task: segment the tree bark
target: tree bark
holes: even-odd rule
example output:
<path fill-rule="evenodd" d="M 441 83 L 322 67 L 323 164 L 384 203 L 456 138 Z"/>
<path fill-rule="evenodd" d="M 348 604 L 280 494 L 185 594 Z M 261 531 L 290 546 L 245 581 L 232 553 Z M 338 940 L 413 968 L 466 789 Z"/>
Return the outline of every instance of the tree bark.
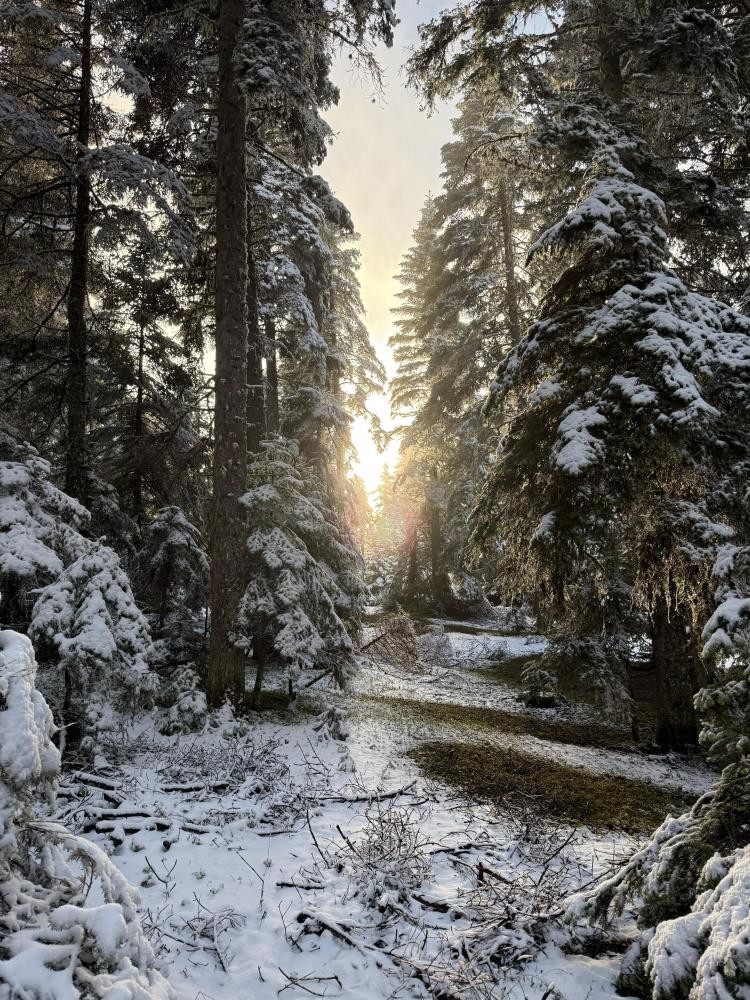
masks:
<path fill-rule="evenodd" d="M 431 573 L 431 587 L 434 601 L 441 607 L 445 604 L 448 592 L 447 581 L 443 565 L 443 545 L 440 507 L 436 496 L 439 483 L 436 469 L 432 475 L 432 482 L 427 506 L 429 511 L 430 543 Z"/>
<path fill-rule="evenodd" d="M 78 99 L 77 145 L 75 187 L 75 206 L 70 281 L 67 303 L 68 343 L 68 359 L 66 389 L 67 431 L 65 481 L 65 491 L 85 505 L 87 500 L 87 383 L 88 351 L 86 318 L 85 314 L 88 284 L 89 239 L 91 190 L 89 177 L 81 168 L 82 157 L 87 153 L 90 139 L 91 97 L 92 0 L 84 0 L 81 30 L 81 70 Z"/>
<path fill-rule="evenodd" d="M 414 601 L 416 594 L 418 575 L 418 530 L 415 526 L 410 540 L 409 547 L 406 587 L 406 593 L 408 601 Z"/>
<path fill-rule="evenodd" d="M 144 371 L 145 349 L 145 317 L 142 303 L 139 312 L 139 329 L 136 400 L 133 428 L 133 469 L 132 492 L 133 514 L 139 528 L 143 531 L 144 513 L 143 482 L 144 476 L 143 443 L 144 419 Z"/>
<path fill-rule="evenodd" d="M 236 41 L 240 36 L 244 7 L 243 0 L 221 0 L 218 18 L 219 54 L 216 210 L 216 359 L 214 437 L 211 609 L 211 633 L 208 663 L 207 695 L 210 705 L 219 706 L 228 695 L 239 701 L 244 693 L 245 654 L 231 640 L 245 584 L 245 561 L 241 557 L 246 541 L 245 519 L 240 499 L 247 485 L 247 242 L 247 212 L 245 126 L 245 101 L 236 77 L 233 59 Z"/>
<path fill-rule="evenodd" d="M 652 650 L 653 662 L 656 673 L 657 715 L 657 743 L 666 749 L 673 749 L 696 745 L 698 740 L 698 725 L 693 699 L 700 685 L 700 660 L 696 649 L 689 637 L 686 619 L 677 606 L 674 584 L 670 581 L 667 594 L 658 594 L 655 599 L 652 614 Z"/>
<path fill-rule="evenodd" d="M 280 425 L 277 348 L 275 324 L 271 318 L 266 317 L 264 321 L 266 372 L 266 395 L 267 427 L 270 434 L 278 433 Z"/>
<path fill-rule="evenodd" d="M 248 243 L 247 254 L 247 328 L 248 334 L 247 355 L 247 446 L 250 455 L 260 452 L 262 442 L 266 437 L 266 419 L 263 369 L 264 339 L 260 326 L 256 266 L 252 246 Z M 251 228 L 251 218 L 249 214 L 248 221 L 248 233 Z"/>
<path fill-rule="evenodd" d="M 499 198 L 503 244 L 503 265 L 505 278 L 506 306 L 511 344 L 516 345 L 520 341 L 522 333 L 520 315 L 518 284 L 516 273 L 513 215 L 513 200 L 511 187 L 506 178 L 502 177 L 500 181 L 499 192 Z"/>
<path fill-rule="evenodd" d="M 598 14 L 600 22 L 598 30 L 597 42 L 599 51 L 599 84 L 602 94 L 614 103 L 620 103 L 624 98 L 624 82 L 622 72 L 622 48 L 613 26 L 613 9 L 609 2 L 599 5 Z"/>

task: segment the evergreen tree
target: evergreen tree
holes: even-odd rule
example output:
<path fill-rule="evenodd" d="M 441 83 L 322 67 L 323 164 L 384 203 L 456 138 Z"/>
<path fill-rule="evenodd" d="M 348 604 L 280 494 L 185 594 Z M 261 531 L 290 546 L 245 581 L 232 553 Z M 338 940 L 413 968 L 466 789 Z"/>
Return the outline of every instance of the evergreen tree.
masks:
<path fill-rule="evenodd" d="M 163 626 L 169 615 L 186 611 L 199 612 L 205 605 L 208 590 L 209 564 L 198 529 L 188 521 L 181 509 L 176 506 L 159 509 L 144 532 L 144 542 L 138 557 L 139 565 L 138 577 L 143 593 L 148 596 L 148 604 L 158 616 L 159 625 Z"/>
<path fill-rule="evenodd" d="M 263 456 L 254 462 L 251 469 L 251 488 L 243 498 L 253 526 L 246 542 L 250 560 L 249 582 L 241 603 L 240 628 L 251 641 L 257 670 L 252 704 L 258 705 L 266 660 L 272 655 L 288 666 L 291 692 L 299 670 L 316 670 L 331 675 L 343 687 L 355 668 L 354 648 L 350 633 L 357 624 L 366 593 L 359 556 L 344 542 L 322 487 L 311 488 L 316 473 L 301 461 L 295 447 L 280 441 L 266 446 Z"/>
<path fill-rule="evenodd" d="M 50 466 L 8 426 L 0 428 L 1 485 L 0 498 L 0 535 L 1 611 L 4 622 L 26 630 L 36 643 L 48 674 L 47 681 L 60 697 L 63 719 L 79 719 L 83 697 L 96 689 L 105 690 L 130 706 L 149 702 L 158 683 L 149 666 L 150 634 L 147 623 L 134 601 L 130 584 L 115 552 L 99 541 L 92 541 L 84 536 L 90 513 L 49 481 Z"/>
<path fill-rule="evenodd" d="M 7 330 L 8 352 L 22 363 L 7 370 L 7 400 L 34 399 L 38 380 L 65 408 L 65 474 L 67 491 L 85 501 L 91 461 L 88 453 L 90 328 L 93 318 L 91 297 L 105 255 L 129 233 L 138 233 L 185 263 L 192 255 L 192 236 L 185 207 L 187 188 L 163 165 L 137 152 L 127 140 L 124 116 L 113 111 L 110 94 L 115 89 L 127 99 L 148 89 L 146 79 L 117 51 L 112 38 L 136 31 L 144 8 L 120 2 L 82 1 L 46 5 L 6 5 L 0 30 L 5 33 L 0 69 L 4 90 L 2 111 L 4 171 L 0 194 L 4 223 L 0 244 L 4 268 L 4 294 L 23 294 L 24 308 Z M 67 343 L 61 352 L 55 333 L 65 331 Z M 36 350 L 38 339 L 50 349 L 46 357 Z M 59 385 L 64 386 L 64 400 L 60 400 Z"/>
<path fill-rule="evenodd" d="M 480 541 L 504 540 L 502 578 L 506 590 L 519 591 L 531 581 L 537 606 L 561 636 L 558 664 L 583 660 L 586 683 L 605 693 L 624 688 L 629 625 L 623 608 L 633 603 L 648 613 L 660 703 L 659 738 L 667 745 L 696 739 L 692 697 L 707 677 L 697 652 L 706 570 L 738 511 L 723 509 L 714 487 L 742 457 L 748 439 L 743 423 L 726 443 L 726 418 L 742 390 L 746 320 L 722 304 L 690 290 L 680 260 L 699 239 L 698 217 L 682 210 L 715 186 L 713 153 L 697 171 L 685 165 L 703 143 L 710 150 L 719 122 L 726 124 L 738 67 L 730 53 L 742 54 L 731 19 L 723 25 L 711 16 L 675 19 L 674 10 L 594 3 L 564 7 L 543 35 L 515 31 L 521 3 L 489 17 L 490 4 L 479 0 L 425 28 L 425 45 L 411 63 L 430 95 L 459 84 L 474 88 L 487 79 L 514 95 L 527 94 L 528 146 L 538 154 L 538 233 L 529 250 L 542 291 L 536 321 L 500 369 L 489 407 L 505 419 L 504 442 L 482 493 L 476 537 Z M 709 63 L 713 68 L 705 98 L 713 113 L 695 115 L 686 98 L 676 118 L 694 129 L 674 128 L 675 145 L 666 161 L 654 154 L 661 141 L 651 108 L 655 95 L 677 77 L 687 87 Z M 676 38 L 702 50 L 700 65 L 683 61 Z M 734 239 L 717 223 L 712 235 L 730 251 Z M 741 197 L 724 189 L 713 204 L 718 217 L 721 203 Z M 461 38 L 466 40 L 460 56 L 442 58 Z M 550 54 L 541 70 L 534 66 L 541 45 Z M 676 220 L 671 244 L 668 211 L 674 204 Z M 507 56 L 509 71 L 498 78 L 499 60 Z M 680 249 L 671 269 L 668 259 L 672 245 Z"/>

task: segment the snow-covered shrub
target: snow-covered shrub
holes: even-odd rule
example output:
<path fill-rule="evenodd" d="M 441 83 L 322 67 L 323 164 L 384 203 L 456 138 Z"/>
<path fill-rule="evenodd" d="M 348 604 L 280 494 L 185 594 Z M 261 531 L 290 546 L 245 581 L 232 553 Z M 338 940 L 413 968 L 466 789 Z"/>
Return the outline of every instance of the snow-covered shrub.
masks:
<path fill-rule="evenodd" d="M 164 711 L 163 730 L 173 732 L 195 729 L 205 722 L 207 707 L 203 689 L 207 641 L 206 606 L 210 569 L 200 532 L 187 518 L 179 507 L 172 506 L 159 509 L 143 534 L 143 545 L 138 554 L 137 578 L 140 598 L 151 615 L 149 619 L 157 639 L 152 649 L 151 664 L 162 680 L 158 702 Z"/>
<path fill-rule="evenodd" d="M 738 759 L 750 752 L 750 548 L 727 545 L 720 552 L 714 567 L 714 577 L 717 583 L 715 598 L 716 607 L 704 629 L 704 658 L 716 665 L 719 673 L 718 683 L 702 690 L 696 698 L 696 706 L 705 721 L 700 738 L 714 760 L 721 762 Z"/>
<path fill-rule="evenodd" d="M 418 638 L 417 642 L 419 655 L 419 659 L 424 663 L 431 666 L 448 667 L 453 663 L 455 658 L 452 647 L 444 626 L 437 624 L 429 626 L 426 632 Z"/>
<path fill-rule="evenodd" d="M 137 913 L 138 895 L 100 848 L 43 817 L 42 807 L 54 794 L 60 756 L 50 740 L 54 729 L 51 712 L 35 687 L 36 665 L 30 640 L 16 632 L 0 632 L 0 997 L 4 1000 L 68 1000 L 73 997 L 105 997 L 127 1000 L 170 1000 L 175 994 L 154 966 L 154 954 L 142 932 Z M 92 885 L 103 902 L 89 903 Z"/>
<path fill-rule="evenodd" d="M 30 641 L 16 632 L 7 630 L 0 632 L 0 861 L 6 861 L 18 847 L 16 840 L 19 826 L 29 820 L 39 800 L 51 800 L 60 761 L 59 754 L 51 741 L 54 725 L 51 713 L 42 696 L 35 688 L 36 665 Z"/>
<path fill-rule="evenodd" d="M 103 683 L 110 691 L 121 692 L 131 705 L 150 700 L 158 684 L 156 676 L 150 671 L 147 659 L 151 642 L 148 623 L 134 601 L 128 580 L 113 550 L 98 543 L 89 543 L 89 550 L 64 569 L 55 581 L 41 590 L 32 612 L 29 634 L 43 658 L 60 666 L 69 685 L 79 693 Z"/>
<path fill-rule="evenodd" d="M 716 608 L 704 630 L 705 656 L 719 665 L 720 683 L 699 693 L 695 702 L 707 720 L 701 737 L 716 762 L 728 762 L 713 789 L 697 802 L 690 812 L 678 818 L 668 817 L 645 847 L 636 853 L 622 868 L 593 891 L 573 898 L 567 916 L 574 924 L 583 920 L 612 924 L 629 904 L 635 908 L 641 935 L 625 956 L 619 984 L 625 992 L 653 1000 L 727 1000 L 750 995 L 750 786 L 750 757 L 747 750 L 750 725 L 750 672 L 748 668 L 748 549 L 728 546 L 721 551 L 713 573 L 718 581 Z"/>
<path fill-rule="evenodd" d="M 600 635 L 583 637 L 564 635 L 552 641 L 541 657 L 530 661 L 521 672 L 524 685 L 523 699 L 530 705 L 541 707 L 555 704 L 563 695 L 571 700 L 594 705 L 607 722 L 629 724 L 632 705 L 625 652 L 615 638 Z"/>
<path fill-rule="evenodd" d="M 363 829 L 354 843 L 346 837 L 340 851 L 340 859 L 349 868 L 358 893 L 366 903 L 384 912 L 408 900 L 411 892 L 418 889 L 427 878 L 431 870 L 432 858 L 428 850 L 429 840 L 423 833 L 425 815 L 418 809 L 389 802 L 375 802 L 365 813 Z"/>
<path fill-rule="evenodd" d="M 94 537 L 104 537 L 109 545 L 116 551 L 123 565 L 130 572 L 135 566 L 140 537 L 138 525 L 121 507 L 120 498 L 114 486 L 89 471 L 87 475 L 87 503 L 90 514 L 90 534 Z"/>
<path fill-rule="evenodd" d="M 116 553 L 102 542 L 84 537 L 90 522 L 89 511 L 49 482 L 51 467 L 7 425 L 0 423 L 0 615 L 24 627 L 38 647 L 39 660 L 64 682 L 68 704 L 72 693 L 100 683 L 125 694 L 130 703 L 151 697 L 157 679 L 148 670 L 147 655 L 151 643 L 148 625 L 133 599 L 130 583 Z"/>
<path fill-rule="evenodd" d="M 200 676 L 194 668 L 186 663 L 175 667 L 167 683 L 162 683 L 160 702 L 164 707 L 166 715 L 166 731 L 171 733 L 198 729 L 205 723 L 208 712 L 208 707 L 204 687 Z"/>
<path fill-rule="evenodd" d="M 322 738 L 327 739 L 332 739 L 338 741 L 344 741 L 348 739 L 350 735 L 350 731 L 345 710 L 334 706 L 330 706 L 319 716 L 313 726 L 314 730 L 319 733 Z"/>
<path fill-rule="evenodd" d="M 264 453 L 250 465 L 250 490 L 242 497 L 252 526 L 246 543 L 249 560 L 249 580 L 240 608 L 241 633 L 255 646 L 270 646 L 294 676 L 301 669 L 328 670 L 342 686 L 355 669 L 354 649 L 349 630 L 356 630 L 365 595 L 359 557 L 344 541 L 333 517 L 309 470 L 302 468 L 292 443 L 266 444 Z"/>
<path fill-rule="evenodd" d="M 50 481 L 51 466 L 7 424 L 0 422 L 0 615 L 3 621 L 25 625 L 29 621 L 34 589 L 54 581 L 66 566 L 86 550 L 86 542 L 82 535 L 89 521 L 89 514 L 79 503 L 55 487 Z"/>
<path fill-rule="evenodd" d="M 138 556 L 139 568 L 138 573 L 140 588 L 151 609 L 159 615 L 160 622 L 164 623 L 168 615 L 186 610 L 197 611 L 205 605 L 210 569 L 200 532 L 187 518 L 179 507 L 170 506 L 158 510 L 144 532 L 143 546 Z"/>

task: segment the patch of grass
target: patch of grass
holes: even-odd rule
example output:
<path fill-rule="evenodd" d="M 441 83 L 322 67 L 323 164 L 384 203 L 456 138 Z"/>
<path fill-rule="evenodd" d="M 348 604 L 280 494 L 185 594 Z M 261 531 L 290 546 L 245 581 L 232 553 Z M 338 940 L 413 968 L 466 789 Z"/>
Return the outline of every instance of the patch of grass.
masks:
<path fill-rule="evenodd" d="M 527 803 L 537 803 L 539 814 L 561 821 L 584 824 L 593 828 L 612 828 L 636 834 L 650 834 L 669 812 L 682 814 L 694 801 L 677 791 L 660 789 L 645 782 L 594 774 L 585 770 L 490 744 L 436 741 L 424 743 L 410 752 L 428 776 L 454 785 L 472 799 L 501 803 L 509 797 L 522 795 Z"/>
<path fill-rule="evenodd" d="M 482 667 L 473 666 L 468 668 L 474 673 L 489 681 L 502 684 L 520 690 L 524 688 L 522 673 L 526 665 L 539 659 L 541 654 L 522 655 L 497 661 L 487 661 L 487 665 Z"/>
<path fill-rule="evenodd" d="M 384 706 L 394 713 L 400 712 L 404 715 L 430 724 L 452 726 L 465 730 L 469 733 L 485 730 L 525 734 L 569 745 L 595 747 L 628 751 L 635 751 L 635 745 L 624 731 L 593 724 L 582 725 L 553 718 L 547 719 L 532 714 L 516 714 L 496 709 L 447 703 L 417 701 L 378 695 L 363 695 L 360 700 Z"/>

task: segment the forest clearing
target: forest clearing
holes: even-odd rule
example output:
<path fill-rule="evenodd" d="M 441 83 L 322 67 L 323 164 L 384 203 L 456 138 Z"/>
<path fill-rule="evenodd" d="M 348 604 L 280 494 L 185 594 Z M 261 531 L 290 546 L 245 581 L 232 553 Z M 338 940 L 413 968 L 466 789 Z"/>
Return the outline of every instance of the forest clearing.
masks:
<path fill-rule="evenodd" d="M 455 634 L 446 632 L 425 632 L 427 649 L 434 653 L 434 634 L 441 635 L 442 662 L 397 664 L 376 657 L 363 668 L 351 693 L 332 697 L 302 696 L 294 709 L 269 709 L 251 721 L 225 713 L 200 735 L 156 737 L 146 721 L 105 738 L 93 770 L 72 774 L 59 791 L 59 819 L 102 846 L 141 893 L 144 931 L 180 998 L 244 994 L 267 997 L 301 994 L 380 998 L 428 994 L 443 997 L 613 997 L 621 953 L 633 935 L 632 923 L 613 936 L 583 936 L 576 946 L 554 929 L 567 897 L 617 870 L 667 811 L 683 811 L 716 777 L 697 757 L 644 756 L 620 730 L 598 731 L 583 714 L 543 708 L 527 715 L 511 687 L 482 677 L 466 692 L 466 665 L 481 652 L 505 656 L 523 647 L 539 651 L 539 638 Z M 483 777 L 470 760 L 469 780 L 441 765 L 440 746 L 454 762 L 463 745 L 488 759 Z M 518 725 L 508 732 L 497 717 L 464 719 L 461 709 L 485 709 L 489 703 Z M 517 785 L 518 757 L 536 765 L 526 785 Z M 271 683 L 268 701 L 283 701 L 286 690 Z M 560 782 L 559 767 L 573 774 L 573 788 Z M 450 710 L 432 718 L 432 705 Z M 429 696 L 413 691 L 428 684 Z"/>
<path fill-rule="evenodd" d="M 13 0 L 0 9 L 0 1000 L 233 1000 L 320 997 L 356 1000 L 750 1000 L 750 6 L 746 0 Z"/>

